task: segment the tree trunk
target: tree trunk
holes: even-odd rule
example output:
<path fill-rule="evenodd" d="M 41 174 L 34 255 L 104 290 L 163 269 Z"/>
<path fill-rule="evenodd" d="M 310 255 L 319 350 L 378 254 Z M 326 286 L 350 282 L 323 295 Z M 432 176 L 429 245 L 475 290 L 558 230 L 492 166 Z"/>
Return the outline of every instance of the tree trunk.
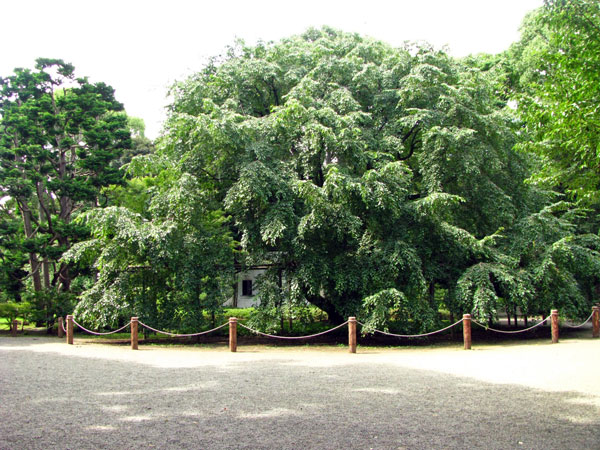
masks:
<path fill-rule="evenodd" d="M 345 321 L 343 316 L 339 313 L 331 303 L 324 298 L 320 296 L 312 296 L 307 298 L 308 302 L 316 306 L 323 311 L 328 314 L 328 321 L 335 325 L 341 324 Z"/>
<path fill-rule="evenodd" d="M 37 258 L 36 254 L 32 252 L 29 255 L 29 260 L 31 271 L 34 289 L 37 292 L 41 291 L 42 289 L 40 273 L 40 263 Z M 24 200 L 21 199 L 20 203 L 22 207 L 22 215 L 24 227 L 25 235 L 26 239 L 31 239 L 34 235 L 32 226 L 31 217 L 31 212 L 26 204 Z"/>
<path fill-rule="evenodd" d="M 36 190 L 38 198 L 38 211 L 39 223 L 42 224 L 46 222 L 48 230 L 52 230 L 51 216 L 49 214 L 46 206 L 44 206 L 44 195 L 39 182 L 36 182 Z M 44 284 L 44 289 L 50 289 L 51 285 L 50 282 L 50 268 L 48 258 L 44 257 L 42 261 L 42 272 Z"/>
<path fill-rule="evenodd" d="M 437 312 L 438 309 L 436 304 L 435 303 L 435 283 L 436 282 L 432 281 L 429 283 L 428 292 L 428 296 L 429 304 L 432 309 Z"/>
<path fill-rule="evenodd" d="M 61 264 L 58 271 L 54 275 L 51 285 L 59 287 L 57 288 L 63 292 L 68 292 L 70 289 L 71 278 L 67 264 Z"/>
<path fill-rule="evenodd" d="M 62 292 L 68 292 L 70 289 L 71 280 L 71 276 L 69 272 L 69 268 L 67 264 L 61 263 L 58 272 L 59 284 L 62 285 Z M 59 237 L 58 241 L 60 245 L 66 248 L 70 247 L 68 238 L 64 237 Z"/>
<path fill-rule="evenodd" d="M 282 271 L 283 270 L 279 269 L 278 274 L 279 299 L 280 319 L 280 327 L 281 333 L 285 333 L 284 326 L 284 319 L 285 321 L 283 306 L 284 301 L 282 293 Z"/>
<path fill-rule="evenodd" d="M 49 290 L 51 286 L 50 281 L 50 267 L 49 262 L 47 258 L 44 258 L 42 262 L 42 268 L 44 284 L 44 288 Z"/>

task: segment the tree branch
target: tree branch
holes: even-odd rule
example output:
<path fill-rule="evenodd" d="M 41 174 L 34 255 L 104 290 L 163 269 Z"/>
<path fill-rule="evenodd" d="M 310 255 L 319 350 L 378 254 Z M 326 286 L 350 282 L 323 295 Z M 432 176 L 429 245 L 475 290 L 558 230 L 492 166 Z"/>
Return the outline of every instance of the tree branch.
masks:
<path fill-rule="evenodd" d="M 419 126 L 422 121 L 418 120 L 408 133 L 406 133 L 402 139 L 403 145 L 407 139 L 411 139 L 409 146 L 409 153 L 405 156 L 400 156 L 397 158 L 401 161 L 404 161 L 408 159 L 413 155 L 416 148 L 418 142 L 417 137 L 420 130 Z"/>

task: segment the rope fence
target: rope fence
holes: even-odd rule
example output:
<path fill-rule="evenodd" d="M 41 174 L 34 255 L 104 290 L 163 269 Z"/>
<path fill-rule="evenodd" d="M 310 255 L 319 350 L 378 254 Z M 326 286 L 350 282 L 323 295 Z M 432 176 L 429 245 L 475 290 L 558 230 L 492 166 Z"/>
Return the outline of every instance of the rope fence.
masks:
<path fill-rule="evenodd" d="M 301 336 L 282 336 L 269 334 L 258 331 L 240 323 L 239 325 L 249 331 L 262 336 L 275 339 L 290 340 L 299 340 L 312 338 L 320 336 L 327 334 L 344 326 L 350 322 L 347 321 L 337 326 L 322 332 L 309 335 Z"/>
<path fill-rule="evenodd" d="M 492 331 L 497 333 L 506 334 L 517 334 L 527 332 L 536 328 L 542 325 L 552 318 L 547 316 L 547 318 L 532 326 L 525 329 L 519 330 L 501 330 L 490 327 L 480 323 L 474 320 L 472 320 L 473 323 L 483 328 L 487 331 Z"/>
<path fill-rule="evenodd" d="M 237 351 L 237 334 L 238 318 L 230 317 L 228 322 L 209 330 L 196 333 L 189 333 L 185 334 L 168 332 L 154 328 L 142 322 L 136 317 L 132 317 L 130 321 L 122 327 L 116 330 L 107 332 L 98 332 L 87 329 L 73 319 L 73 315 L 67 315 L 66 320 L 66 327 L 63 323 L 63 319 L 59 317 L 59 337 L 64 331 L 68 345 L 73 343 L 73 333 L 75 325 L 83 331 L 92 335 L 103 336 L 114 334 L 122 331 L 130 326 L 131 331 L 131 349 L 138 349 L 138 325 L 154 332 L 174 337 L 191 337 L 205 335 L 215 332 L 229 325 L 229 348 L 231 352 Z M 557 310 L 552 310 L 550 315 L 533 326 L 520 330 L 502 330 L 489 327 L 472 319 L 470 314 L 464 314 L 463 318 L 448 326 L 431 332 L 418 334 L 397 334 L 375 329 L 370 333 L 399 338 L 419 338 L 432 336 L 446 331 L 462 324 L 464 348 L 470 350 L 472 343 L 472 337 L 471 328 L 473 323 L 489 331 L 505 334 L 516 334 L 529 332 L 545 324 L 550 320 L 552 343 L 557 343 L 559 336 L 559 319 Z M 324 331 L 308 335 L 298 336 L 282 336 L 261 332 L 239 322 L 239 325 L 250 332 L 267 338 L 283 340 L 305 340 L 325 335 L 346 326 L 348 327 L 348 345 L 350 353 L 356 353 L 357 331 L 357 325 L 367 327 L 364 323 L 357 321 L 355 317 L 349 317 L 347 321 Z M 580 328 L 592 320 L 592 338 L 600 338 L 600 307 L 594 306 L 591 314 L 586 321 L 578 325 L 566 325 L 565 328 Z"/>
<path fill-rule="evenodd" d="M 100 336 L 116 334 L 116 333 L 120 332 L 130 326 L 131 322 L 128 322 L 127 324 L 120 328 L 116 330 L 108 332 L 98 332 L 92 331 L 84 327 L 73 319 L 73 323 L 78 327 L 85 332 L 89 334 Z"/>
<path fill-rule="evenodd" d="M 432 336 L 443 332 L 450 329 L 464 321 L 464 318 L 444 328 L 431 332 L 427 333 L 410 335 L 396 334 L 383 331 L 379 330 L 373 330 L 373 334 L 374 333 L 380 334 L 392 337 L 405 338 L 416 338 Z M 356 322 L 363 327 L 366 325 L 360 322 Z"/>
<path fill-rule="evenodd" d="M 210 330 L 196 333 L 185 334 L 181 334 L 173 333 L 156 329 L 147 325 L 140 321 L 138 321 L 139 325 L 154 332 L 161 334 L 167 335 L 173 337 L 193 337 L 208 334 L 218 330 L 228 325 L 227 322 L 217 327 Z"/>
<path fill-rule="evenodd" d="M 567 328 L 571 328 L 573 329 L 580 328 L 587 324 L 593 317 L 595 313 L 594 310 L 587 319 L 582 323 L 578 325 L 572 325 L 564 324 L 563 326 Z"/>

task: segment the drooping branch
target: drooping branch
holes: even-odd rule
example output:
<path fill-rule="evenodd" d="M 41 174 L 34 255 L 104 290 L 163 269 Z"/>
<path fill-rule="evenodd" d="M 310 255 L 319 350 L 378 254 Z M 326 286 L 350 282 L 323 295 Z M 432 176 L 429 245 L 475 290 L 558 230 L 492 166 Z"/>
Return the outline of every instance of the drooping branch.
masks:
<path fill-rule="evenodd" d="M 409 138 L 410 140 L 408 152 L 405 156 L 399 156 L 399 161 L 404 161 L 408 159 L 413 155 L 416 148 L 418 142 L 417 139 L 418 133 L 419 135 L 421 121 L 417 119 L 417 121 L 413 126 L 402 138 L 402 143 L 405 144 Z"/>

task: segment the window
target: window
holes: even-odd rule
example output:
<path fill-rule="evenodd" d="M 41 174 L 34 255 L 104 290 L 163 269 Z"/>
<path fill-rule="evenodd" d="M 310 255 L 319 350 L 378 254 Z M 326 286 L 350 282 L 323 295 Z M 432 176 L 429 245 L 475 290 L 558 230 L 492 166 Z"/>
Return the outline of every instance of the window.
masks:
<path fill-rule="evenodd" d="M 250 297 L 253 296 L 252 289 L 252 280 L 242 280 L 242 295 Z"/>

